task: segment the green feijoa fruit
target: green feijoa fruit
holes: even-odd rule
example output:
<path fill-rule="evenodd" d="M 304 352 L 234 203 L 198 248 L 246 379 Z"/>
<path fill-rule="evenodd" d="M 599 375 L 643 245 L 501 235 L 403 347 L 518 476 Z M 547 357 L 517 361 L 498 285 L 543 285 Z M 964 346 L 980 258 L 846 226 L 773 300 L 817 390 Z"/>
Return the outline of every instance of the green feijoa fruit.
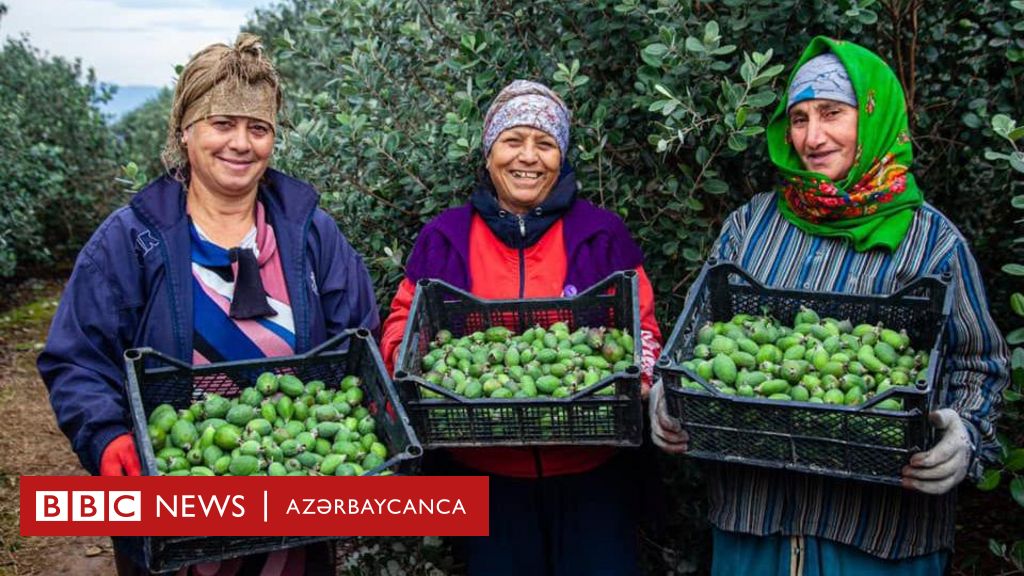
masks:
<path fill-rule="evenodd" d="M 863 378 L 857 375 L 847 373 L 840 378 L 840 388 L 845 392 L 855 387 L 862 390 L 864 389 Z"/>
<path fill-rule="evenodd" d="M 730 356 L 724 353 L 720 353 L 713 358 L 712 363 L 713 375 L 727 385 L 731 386 L 736 382 L 737 374 L 737 368 L 735 363 Z"/>
<path fill-rule="evenodd" d="M 315 441 L 314 448 L 314 452 L 322 456 L 325 456 L 331 452 L 331 443 L 328 439 L 317 437 Z"/>
<path fill-rule="evenodd" d="M 347 463 L 342 463 L 337 466 L 334 471 L 334 476 L 356 476 L 356 470 L 352 464 L 345 462 Z"/>
<path fill-rule="evenodd" d="M 369 449 L 369 453 L 376 455 L 383 460 L 387 459 L 388 452 L 387 447 L 382 443 L 378 441 L 374 441 L 371 445 Z"/>
<path fill-rule="evenodd" d="M 282 463 L 278 462 L 272 462 L 268 467 L 267 472 L 269 476 L 283 476 L 287 475 L 288 471 L 286 467 Z"/>
<path fill-rule="evenodd" d="M 173 444 L 184 450 L 191 448 L 198 438 L 198 433 L 195 427 L 191 422 L 179 418 L 172 427 L 168 436 Z"/>
<path fill-rule="evenodd" d="M 756 394 L 752 386 L 748 384 L 741 384 L 736 387 L 738 397 L 739 396 L 746 397 L 752 397 Z"/>
<path fill-rule="evenodd" d="M 376 422 L 372 416 L 368 415 L 359 420 L 357 428 L 357 432 L 358 432 L 362 435 L 375 432 L 376 428 Z"/>
<path fill-rule="evenodd" d="M 717 334 L 712 324 L 707 323 L 698 330 L 697 339 L 698 343 L 708 345 Z"/>
<path fill-rule="evenodd" d="M 270 400 L 266 400 L 260 404 L 259 416 L 265 420 L 272 423 L 278 418 L 277 411 L 274 403 Z"/>
<path fill-rule="evenodd" d="M 711 360 L 703 360 L 697 364 L 696 372 L 698 376 L 705 380 L 709 380 L 714 377 L 713 364 Z"/>
<path fill-rule="evenodd" d="M 283 396 L 277 400 L 275 409 L 278 415 L 287 422 L 294 416 L 294 401 L 288 396 Z"/>
<path fill-rule="evenodd" d="M 362 419 L 369 415 L 369 410 L 364 406 L 358 406 L 353 409 L 351 415 L 358 419 Z"/>
<path fill-rule="evenodd" d="M 317 405 L 313 411 L 313 415 L 318 422 L 333 422 L 339 419 L 340 415 L 338 413 L 336 408 L 331 404 L 325 404 L 323 405 Z"/>
<path fill-rule="evenodd" d="M 287 458 L 293 457 L 300 452 L 300 445 L 297 440 L 293 439 L 286 439 L 280 443 L 280 447 L 282 451 L 283 456 Z"/>
<path fill-rule="evenodd" d="M 632 360 L 622 360 L 617 362 L 611 367 L 611 371 L 616 373 L 625 371 L 628 367 L 633 365 Z"/>
<path fill-rule="evenodd" d="M 329 405 L 332 401 L 335 394 L 334 390 L 327 389 L 323 389 L 317 392 L 314 396 L 315 404 L 320 405 Z"/>
<path fill-rule="evenodd" d="M 204 400 L 204 410 L 207 418 L 224 418 L 231 406 L 231 402 L 227 399 L 217 394 L 207 394 Z"/>
<path fill-rule="evenodd" d="M 153 424 L 156 418 L 160 415 L 166 412 L 176 415 L 176 409 L 172 405 L 167 403 L 164 403 L 159 405 L 150 413 L 148 423 Z"/>
<path fill-rule="evenodd" d="M 334 421 L 325 421 L 319 423 L 316 428 L 318 438 L 322 438 L 333 439 L 341 428 L 343 426 L 339 423 Z"/>
<path fill-rule="evenodd" d="M 248 405 L 255 408 L 260 406 L 264 398 L 264 397 L 258 390 L 253 387 L 249 387 L 242 390 L 239 396 L 238 401 L 239 403 Z"/>
<path fill-rule="evenodd" d="M 254 418 L 245 425 L 245 429 L 261 436 L 265 436 L 272 433 L 273 427 L 269 420 L 262 418 Z"/>
<path fill-rule="evenodd" d="M 693 357 L 699 359 L 710 359 L 712 355 L 709 345 L 705 344 L 697 344 L 693 350 Z"/>
<path fill-rule="evenodd" d="M 346 429 L 355 434 L 359 434 L 357 433 L 358 423 L 359 419 L 353 416 L 347 416 L 343 422 Z"/>
<path fill-rule="evenodd" d="M 360 438 L 359 443 L 360 448 L 364 451 L 369 451 L 373 443 L 378 441 L 377 436 L 373 433 L 367 433 Z"/>
<path fill-rule="evenodd" d="M 356 443 L 347 440 L 345 441 L 335 442 L 332 446 L 332 451 L 335 453 L 343 456 L 350 460 L 355 458 L 358 453 L 359 449 Z"/>
<path fill-rule="evenodd" d="M 711 342 L 709 346 L 712 353 L 716 355 L 721 354 L 730 354 L 738 349 L 736 342 L 732 339 L 724 336 L 716 336 Z"/>
<path fill-rule="evenodd" d="M 195 466 L 199 465 L 203 463 L 203 458 L 201 449 L 197 447 L 194 447 L 186 453 L 186 459 L 190 465 Z"/>
<path fill-rule="evenodd" d="M 803 402 L 808 400 L 810 396 L 808 389 L 801 385 L 797 385 L 789 391 L 789 395 L 792 400 Z"/>
<path fill-rule="evenodd" d="M 202 463 L 211 468 L 211 469 L 215 468 L 215 464 L 224 454 L 222 449 L 215 445 L 213 445 L 204 449 L 202 453 Z"/>
<path fill-rule="evenodd" d="M 274 442 L 271 441 L 263 445 L 264 453 L 264 457 L 270 461 L 279 462 L 283 462 L 284 458 L 283 450 Z"/>
<path fill-rule="evenodd" d="M 180 469 L 178 470 L 171 471 L 166 474 L 168 476 L 190 476 L 190 470 L 186 469 Z"/>
<path fill-rule="evenodd" d="M 832 405 L 842 405 L 845 401 L 845 394 L 839 389 L 830 389 L 824 394 L 823 399 L 824 403 Z"/>
<path fill-rule="evenodd" d="M 464 397 L 472 399 L 479 398 L 483 395 L 483 388 L 481 383 L 477 380 L 472 380 L 467 383 L 463 392 Z"/>
<path fill-rule="evenodd" d="M 778 379 L 773 379 L 764 382 L 754 389 L 762 396 L 771 396 L 772 394 L 789 392 L 790 384 L 786 380 Z"/>
<path fill-rule="evenodd" d="M 173 472 L 173 471 L 188 470 L 191 466 L 187 459 L 182 456 L 172 456 L 168 461 L 168 471 Z"/>
<path fill-rule="evenodd" d="M 225 417 L 228 423 L 241 427 L 246 425 L 251 420 L 255 417 L 255 412 L 254 407 L 248 404 L 237 404 L 232 406 Z"/>
<path fill-rule="evenodd" d="M 169 462 L 173 457 L 185 457 L 185 451 L 180 448 L 172 446 L 168 446 L 156 452 L 156 456 L 165 460 Z"/>
<path fill-rule="evenodd" d="M 200 400 L 190 405 L 188 409 L 192 415 L 192 420 L 194 423 L 204 417 L 205 413 L 204 403 Z"/>
<path fill-rule="evenodd" d="M 545 348 L 537 352 L 536 357 L 538 361 L 542 364 L 550 364 L 558 360 L 558 352 L 553 348 Z"/>
<path fill-rule="evenodd" d="M 847 391 L 844 398 L 844 403 L 848 406 L 855 406 L 863 403 L 863 393 L 860 387 L 854 386 Z"/>
<path fill-rule="evenodd" d="M 262 451 L 262 447 L 259 441 L 253 440 L 247 440 L 240 445 L 239 449 L 241 454 L 246 455 L 254 456 L 258 456 Z"/>
<path fill-rule="evenodd" d="M 338 413 L 339 419 L 342 418 L 350 413 L 352 409 L 351 405 L 349 405 L 345 396 L 342 392 L 335 395 L 335 396 L 331 404 Z M 434 384 L 441 384 L 438 382 Z"/>
<path fill-rule="evenodd" d="M 561 378 L 565 376 L 568 372 L 568 367 L 563 363 L 555 363 L 550 365 L 549 375 Z"/>
<path fill-rule="evenodd" d="M 799 383 L 808 368 L 808 362 L 801 360 L 784 360 L 780 369 L 780 375 L 791 384 Z"/>
<path fill-rule="evenodd" d="M 561 384 L 561 379 L 552 375 L 545 375 L 535 380 L 536 387 L 539 392 L 545 394 L 552 394 Z"/>
<path fill-rule="evenodd" d="M 505 342 L 510 338 L 512 334 L 510 330 L 503 326 L 496 326 L 487 329 L 484 334 L 486 342 L 496 343 Z"/>
<path fill-rule="evenodd" d="M 345 394 L 347 403 L 351 406 L 356 406 L 362 403 L 364 396 L 363 392 L 361 388 L 353 388 L 346 391 Z"/>
<path fill-rule="evenodd" d="M 285 428 L 288 432 L 291 438 L 295 438 L 299 434 L 304 431 L 305 431 L 305 427 L 304 423 L 298 420 L 293 420 L 285 424 Z"/>
<path fill-rule="evenodd" d="M 513 395 L 513 391 L 508 388 L 503 387 L 498 389 L 491 393 L 490 397 L 496 399 L 511 398 Z"/>
<path fill-rule="evenodd" d="M 277 375 L 269 372 L 263 372 L 257 379 L 255 387 L 264 397 L 272 396 L 278 389 Z"/>
<path fill-rule="evenodd" d="M 172 409 L 163 411 L 150 417 L 150 425 L 160 429 L 168 434 L 178 420 L 177 413 Z"/>
<path fill-rule="evenodd" d="M 584 358 L 584 367 L 591 369 L 597 368 L 595 369 L 605 370 L 610 369 L 612 365 L 607 360 L 601 356 L 592 355 Z"/>
<path fill-rule="evenodd" d="M 336 469 L 340 464 L 344 463 L 345 457 L 338 454 L 327 454 L 319 465 L 319 472 L 323 475 L 328 476 L 333 475 Z"/>
<path fill-rule="evenodd" d="M 241 441 L 241 429 L 233 424 L 227 423 L 215 429 L 214 444 L 224 450 L 231 450 L 238 447 Z"/>
<path fill-rule="evenodd" d="M 775 364 L 781 362 L 783 352 L 773 344 L 767 343 L 760 346 L 758 352 L 754 355 L 758 365 L 768 362 Z"/>
<path fill-rule="evenodd" d="M 147 426 L 147 434 L 149 437 L 155 451 L 158 451 L 165 446 L 166 438 L 166 432 L 159 427 L 151 424 Z"/>
<path fill-rule="evenodd" d="M 550 394 L 554 398 L 564 398 L 570 396 L 571 392 L 569 388 L 565 386 L 559 386 Z"/>
<path fill-rule="evenodd" d="M 307 476 L 309 475 L 307 471 L 303 469 L 300 468 L 299 470 L 289 472 L 286 476 Z"/>
<path fill-rule="evenodd" d="M 357 388 L 361 386 L 361 380 L 356 376 L 352 375 L 348 375 L 343 378 L 340 383 L 340 388 L 343 392 L 353 388 Z"/>
<path fill-rule="evenodd" d="M 315 447 L 315 438 L 311 432 L 305 431 L 296 436 L 295 441 L 306 451 L 312 451 Z"/>
<path fill-rule="evenodd" d="M 232 457 L 226 454 L 216 460 L 212 468 L 216 475 L 224 475 L 228 473 Z"/>
<path fill-rule="evenodd" d="M 289 474 L 297 472 L 302 471 L 303 466 L 295 457 L 290 457 L 285 460 L 284 465 Z"/>
<path fill-rule="evenodd" d="M 307 452 L 302 452 L 295 457 L 304 468 L 311 469 L 315 469 L 322 461 L 324 457 L 314 451 L 305 451 Z"/>
<path fill-rule="evenodd" d="M 191 467 L 189 471 L 191 476 L 215 476 L 214 472 L 208 467 L 200 465 L 196 465 Z"/>
<path fill-rule="evenodd" d="M 166 473 L 168 470 L 168 464 L 166 460 L 162 458 L 155 458 L 156 468 L 159 473 Z"/>
<path fill-rule="evenodd" d="M 757 354 L 760 348 L 757 342 L 745 336 L 737 339 L 736 342 L 739 350 L 753 356 Z"/>
<path fill-rule="evenodd" d="M 895 411 L 900 411 L 904 408 L 901 400 L 896 398 L 888 398 L 875 406 L 875 408 L 880 410 Z"/>
<path fill-rule="evenodd" d="M 187 421 L 194 424 L 196 419 L 194 414 L 191 410 L 186 408 L 178 411 L 178 419 Z"/>
<path fill-rule="evenodd" d="M 838 378 L 845 374 L 845 368 L 844 364 L 836 361 L 826 362 L 820 372 L 825 375 L 830 375 Z"/>
<path fill-rule="evenodd" d="M 768 399 L 773 400 L 790 401 L 794 399 L 788 394 L 780 392 L 781 393 L 776 393 L 769 396 L 768 395 Z"/>
<path fill-rule="evenodd" d="M 227 471 L 231 472 L 231 476 L 251 476 L 255 474 L 259 471 L 259 458 L 246 454 L 231 458 L 231 462 L 227 467 Z"/>
<path fill-rule="evenodd" d="M 537 395 L 538 391 L 535 380 L 528 375 L 524 375 L 520 382 L 520 392 L 522 392 L 525 397 L 534 397 Z"/>
<path fill-rule="evenodd" d="M 795 345 L 787 347 L 783 353 L 783 360 L 801 360 L 805 357 L 807 350 L 805 346 L 801 344 L 795 344 Z"/>
<path fill-rule="evenodd" d="M 361 466 L 366 470 L 371 470 L 383 464 L 383 459 L 375 454 L 369 453 L 362 459 Z"/>
<path fill-rule="evenodd" d="M 496 390 L 501 388 L 502 386 L 501 382 L 495 378 L 492 378 L 485 380 L 482 386 L 482 396 L 488 396 Z"/>
<path fill-rule="evenodd" d="M 319 380 L 313 380 L 306 383 L 305 388 L 305 393 L 315 398 L 317 393 L 326 389 L 326 386 L 324 382 Z"/>
<path fill-rule="evenodd" d="M 300 379 L 293 375 L 289 374 L 283 374 L 278 379 L 279 390 L 289 397 L 295 398 L 303 394 L 305 390 L 305 387 Z"/>
<path fill-rule="evenodd" d="M 309 406 L 305 402 L 299 401 L 295 401 L 292 406 L 293 411 L 292 418 L 295 421 L 301 422 L 305 420 L 309 417 Z"/>
<path fill-rule="evenodd" d="M 226 421 L 220 418 L 208 418 L 200 421 L 196 423 L 197 432 L 201 435 L 204 433 L 207 428 L 216 428 L 226 423 Z"/>
<path fill-rule="evenodd" d="M 739 350 L 729 355 L 737 368 L 741 368 L 754 369 L 757 364 L 755 356 L 743 351 Z"/>

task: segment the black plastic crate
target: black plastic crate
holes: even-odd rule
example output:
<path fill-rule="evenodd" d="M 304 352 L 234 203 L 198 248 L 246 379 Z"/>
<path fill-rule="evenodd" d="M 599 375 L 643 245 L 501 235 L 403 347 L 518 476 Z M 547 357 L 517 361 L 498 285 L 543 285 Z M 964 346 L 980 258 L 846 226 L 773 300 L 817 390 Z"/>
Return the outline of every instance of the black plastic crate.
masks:
<path fill-rule="evenodd" d="M 640 384 L 641 340 L 636 271 L 616 272 L 584 292 L 568 298 L 509 300 L 483 300 L 439 280 L 425 279 L 418 283 L 396 366 L 395 379 L 401 397 L 418 436 L 426 448 L 453 447 L 559 445 L 597 445 L 638 446 L 642 439 L 642 416 Z M 566 398 L 467 399 L 422 379 L 421 361 L 438 331 L 446 328 L 457 338 L 495 326 L 503 326 L 517 333 L 537 325 L 545 327 L 564 321 L 572 331 L 584 326 L 627 329 L 635 341 L 632 365 Z M 425 387 L 444 398 L 423 398 L 420 391 Z M 594 395 L 607 387 L 614 387 L 615 394 Z"/>
<path fill-rule="evenodd" d="M 717 262 L 712 258 L 700 274 L 654 371 L 663 379 L 668 412 L 678 418 L 689 435 L 689 455 L 697 458 L 791 470 L 893 485 L 900 484 L 901 471 L 912 455 L 933 445 L 933 432 L 926 414 L 937 407 L 945 392 L 943 374 L 945 328 L 952 304 L 947 278 L 923 277 L 890 296 L 851 295 L 764 287 L 732 262 Z M 930 350 L 926 378 L 907 387 L 892 388 L 861 405 L 853 407 L 740 397 L 723 393 L 680 363 L 692 357 L 699 328 L 709 322 L 728 321 L 736 314 L 770 315 L 787 323 L 803 306 L 816 310 L 820 316 L 851 320 L 854 324 L 883 322 L 887 328 L 905 329 L 915 347 Z M 903 399 L 903 411 L 880 410 L 873 407 L 889 398 Z M 694 390 L 679 386 L 683 375 L 706 389 Z"/>
<path fill-rule="evenodd" d="M 239 395 L 243 389 L 253 386 L 261 373 L 293 374 L 304 381 L 321 380 L 330 388 L 336 388 L 343 377 L 350 374 L 362 379 L 366 405 L 377 422 L 377 434 L 393 456 L 380 467 L 365 473 L 370 476 L 386 469 L 399 473 L 415 472 L 422 449 L 410 425 L 392 381 L 387 376 L 378 350 L 368 330 L 359 329 L 343 332 L 303 355 L 255 359 L 194 366 L 148 348 L 132 349 L 125 352 L 128 392 L 136 442 L 144 475 L 156 475 L 155 455 L 147 431 L 147 417 L 158 404 L 167 403 L 179 409 L 188 407 L 207 393 L 215 393 L 230 398 Z M 324 536 L 278 537 L 142 537 L 130 539 L 132 554 L 152 572 L 172 571 L 186 565 L 272 551 L 337 538 Z"/>

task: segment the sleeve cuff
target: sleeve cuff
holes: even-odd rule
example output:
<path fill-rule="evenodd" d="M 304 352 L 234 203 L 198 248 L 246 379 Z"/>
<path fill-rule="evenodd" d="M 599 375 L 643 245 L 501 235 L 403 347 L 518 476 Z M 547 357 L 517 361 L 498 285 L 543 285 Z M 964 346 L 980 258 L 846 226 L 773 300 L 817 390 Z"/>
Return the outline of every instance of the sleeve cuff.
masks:
<path fill-rule="evenodd" d="M 977 483 L 981 478 L 984 468 L 982 460 L 979 456 L 979 452 L 980 434 L 975 425 L 967 419 L 961 417 L 961 420 L 968 434 L 971 452 L 970 460 L 968 464 L 967 477 L 971 483 Z"/>
<path fill-rule="evenodd" d="M 88 463 L 83 460 L 83 464 L 92 475 L 98 475 L 103 452 L 111 441 L 124 434 L 132 432 L 128 428 L 123 425 L 117 424 L 104 427 L 95 432 L 92 436 L 90 447 L 90 457 Z"/>

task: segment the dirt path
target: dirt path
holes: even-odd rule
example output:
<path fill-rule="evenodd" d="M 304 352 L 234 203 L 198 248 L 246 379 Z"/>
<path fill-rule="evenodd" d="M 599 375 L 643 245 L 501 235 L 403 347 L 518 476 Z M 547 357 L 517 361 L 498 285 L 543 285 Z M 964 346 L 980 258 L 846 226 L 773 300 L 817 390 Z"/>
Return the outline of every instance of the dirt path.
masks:
<path fill-rule="evenodd" d="M 47 332 L 61 286 L 55 282 L 40 282 L 20 287 L 20 301 L 30 303 L 11 312 L 0 314 L 0 441 L 0 570 L 0 576 L 56 574 L 86 576 L 114 574 L 114 568 L 109 538 L 22 538 L 18 532 L 19 504 L 19 475 L 81 475 L 85 473 L 55 421 L 45 388 L 36 371 L 35 360 Z"/>

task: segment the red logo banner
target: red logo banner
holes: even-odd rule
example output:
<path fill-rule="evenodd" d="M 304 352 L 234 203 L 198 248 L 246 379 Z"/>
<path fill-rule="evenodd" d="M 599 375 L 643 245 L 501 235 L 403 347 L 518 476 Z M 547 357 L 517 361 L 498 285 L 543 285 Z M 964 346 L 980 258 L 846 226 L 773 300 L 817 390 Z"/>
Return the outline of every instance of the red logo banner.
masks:
<path fill-rule="evenodd" d="M 22 476 L 20 484 L 20 530 L 21 536 L 405 536 L 410 535 L 487 536 L 489 528 L 487 477 L 183 477 L 54 477 Z"/>

